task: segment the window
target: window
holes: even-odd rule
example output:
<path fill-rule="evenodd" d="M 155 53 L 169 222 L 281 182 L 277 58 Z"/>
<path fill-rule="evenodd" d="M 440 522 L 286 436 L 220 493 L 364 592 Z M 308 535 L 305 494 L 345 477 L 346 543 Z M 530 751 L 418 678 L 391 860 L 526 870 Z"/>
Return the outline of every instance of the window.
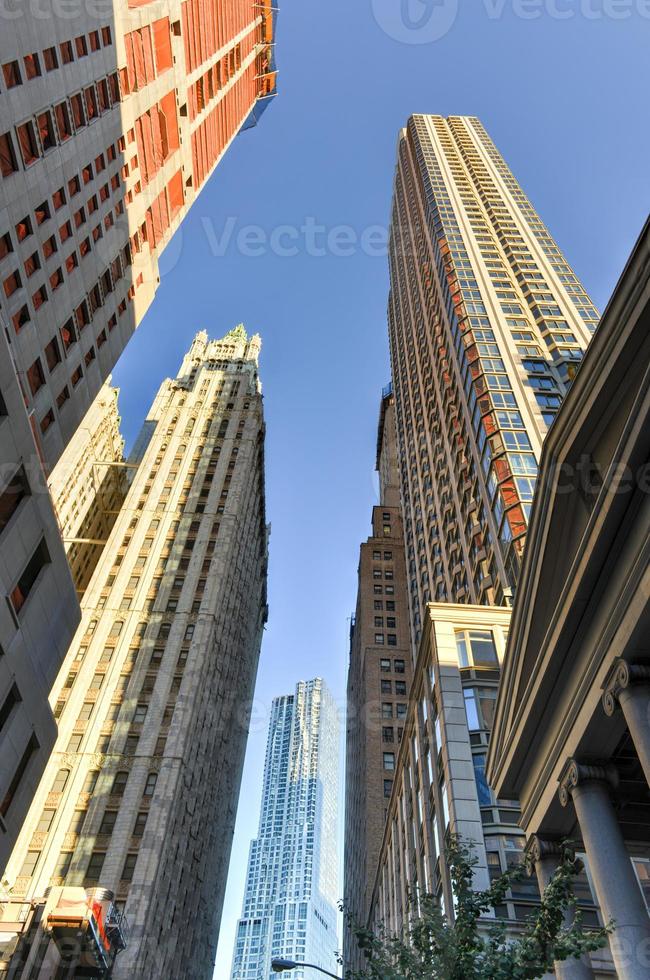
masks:
<path fill-rule="evenodd" d="M 48 47 L 43 52 L 43 58 L 45 69 L 48 72 L 58 69 L 58 59 L 55 47 Z"/>
<path fill-rule="evenodd" d="M 396 717 L 399 719 L 405 719 L 407 714 L 407 709 L 408 707 L 406 703 L 397 703 L 396 706 Z"/>
<path fill-rule="evenodd" d="M 390 743 L 394 742 L 394 730 L 392 726 L 382 726 L 382 741 Z"/>
<path fill-rule="evenodd" d="M 381 680 L 381 693 L 386 694 L 392 694 L 392 682 L 389 680 Z"/>
<path fill-rule="evenodd" d="M 19 877 L 31 877 L 33 874 L 40 857 L 40 851 L 30 850 L 27 853 L 24 861 L 19 873 Z"/>
<path fill-rule="evenodd" d="M 127 771 L 120 771 L 115 774 L 111 790 L 111 795 L 122 796 L 125 790 L 129 775 Z"/>
<path fill-rule="evenodd" d="M 90 857 L 87 868 L 85 878 L 88 881 L 98 881 L 102 872 L 104 861 L 106 856 L 105 852 L 93 852 Z"/>
<path fill-rule="evenodd" d="M 387 634 L 387 641 L 388 645 L 395 646 L 397 646 L 397 638 L 396 634 Z"/>
<path fill-rule="evenodd" d="M 89 794 L 93 794 L 99 775 L 99 770 L 90 770 L 87 775 L 84 784 L 82 792 Z"/>
<path fill-rule="evenodd" d="M 44 538 L 42 538 L 16 585 L 12 591 L 10 597 L 13 608 L 16 613 L 19 613 L 26 601 L 41 571 L 46 565 L 50 563 L 50 557 Z"/>
<path fill-rule="evenodd" d="M 134 724 L 142 724 L 145 720 L 148 708 L 148 704 L 137 704 L 135 708 L 132 720 Z"/>
<path fill-rule="evenodd" d="M 391 796 L 393 783 L 392 779 L 384 779 L 383 783 L 384 795 L 385 798 L 389 798 Z"/>
<path fill-rule="evenodd" d="M 69 872 L 73 855 L 73 851 L 61 851 L 58 857 L 53 870 L 53 878 L 65 878 Z"/>
<path fill-rule="evenodd" d="M 498 668 L 499 664 L 492 631 L 488 630 L 467 630 L 456 632 L 456 643 L 460 667 Z"/>
<path fill-rule="evenodd" d="M 24 497 L 30 495 L 30 488 L 24 468 L 21 465 L 16 471 L 6 486 L 0 493 L 0 534 L 4 530 L 13 515 L 19 506 Z"/>
<path fill-rule="evenodd" d="M 381 706 L 381 716 L 384 718 L 393 718 L 393 708 L 392 703 L 388 702 L 384 702 Z"/>
<path fill-rule="evenodd" d="M 157 780 L 157 773 L 153 772 L 148 774 L 143 793 L 144 797 L 153 797 L 155 789 Z"/>
<path fill-rule="evenodd" d="M 12 779 L 4 798 L 0 804 L 0 814 L 3 818 L 7 813 L 15 796 L 24 775 L 34 754 L 40 747 L 38 740 L 34 734 L 32 734 Z"/>
<path fill-rule="evenodd" d="M 479 806 L 491 806 L 493 802 L 493 797 L 487 782 L 485 771 L 486 761 L 486 757 L 485 753 L 476 753 L 472 758 L 477 789 L 479 802 Z"/>
<path fill-rule="evenodd" d="M 118 811 L 116 810 L 106 810 L 103 816 L 99 829 L 99 834 L 112 834 L 116 822 Z"/>
<path fill-rule="evenodd" d="M 18 140 L 24 164 L 27 166 L 33 163 L 40 156 L 34 127 L 32 121 L 28 121 L 17 127 Z"/>
<path fill-rule="evenodd" d="M 469 731 L 485 730 L 490 731 L 493 724 L 497 693 L 496 688 L 480 687 L 465 687 L 463 692 Z"/>
<path fill-rule="evenodd" d="M 395 754 L 392 752 L 383 752 L 383 765 L 384 769 L 393 771 L 395 768 Z"/>
<path fill-rule="evenodd" d="M 144 811 L 137 814 L 135 822 L 132 833 L 133 836 L 140 837 L 143 835 L 145 826 L 147 821 L 148 812 Z"/>
<path fill-rule="evenodd" d="M 132 880 L 137 860 L 137 854 L 128 854 L 123 867 L 121 878 L 123 880 L 131 881 Z"/>
<path fill-rule="evenodd" d="M 60 793 L 64 790 L 70 775 L 70 770 L 64 768 L 59 770 L 53 782 L 50 793 Z"/>
<path fill-rule="evenodd" d="M 395 691 L 396 695 L 402 696 L 406 696 L 406 683 L 403 681 L 395 681 Z"/>
<path fill-rule="evenodd" d="M 393 665 L 394 672 L 403 674 L 405 671 L 405 661 L 402 659 L 395 659 Z"/>
<path fill-rule="evenodd" d="M 82 831 L 85 821 L 87 813 L 87 809 L 77 809 L 73 811 L 73 815 L 67 832 L 78 834 Z"/>
<path fill-rule="evenodd" d="M 18 167 L 11 134 L 7 132 L 8 133 L 0 134 L 0 171 L 5 178 L 18 170 Z"/>
<path fill-rule="evenodd" d="M 48 833 L 53 822 L 56 810 L 52 809 L 44 809 L 36 826 L 36 832 L 43 833 Z"/>
<path fill-rule="evenodd" d="M 14 60 L 14 61 L 3 64 L 3 73 L 6 86 L 9 89 L 22 84 L 22 80 L 18 62 Z"/>
<path fill-rule="evenodd" d="M 390 659 L 380 659 L 380 670 L 383 672 L 391 672 L 391 663 Z"/>

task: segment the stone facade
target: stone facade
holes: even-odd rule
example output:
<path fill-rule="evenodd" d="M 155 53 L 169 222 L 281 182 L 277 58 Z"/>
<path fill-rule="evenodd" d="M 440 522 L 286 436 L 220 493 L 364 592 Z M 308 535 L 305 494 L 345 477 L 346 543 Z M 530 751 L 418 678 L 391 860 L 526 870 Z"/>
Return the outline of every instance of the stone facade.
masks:
<path fill-rule="evenodd" d="M 124 442 L 119 427 L 118 390 L 110 386 L 109 376 L 50 475 L 48 482 L 76 589 L 82 595 L 89 582 L 125 497 L 128 481 L 127 469 L 124 465 Z"/>
<path fill-rule="evenodd" d="M 12 899 L 35 900 L 53 884 L 110 889 L 129 922 L 129 946 L 118 958 L 112 974 L 117 980 L 155 976 L 209 978 L 212 974 L 253 691 L 266 608 L 267 535 L 264 499 L 264 425 L 258 367 L 259 340 L 238 327 L 217 342 L 198 333 L 176 378 L 162 383 L 134 451 L 141 461 L 83 600 L 82 621 L 51 695 L 59 725 L 59 737 L 6 871 Z"/>

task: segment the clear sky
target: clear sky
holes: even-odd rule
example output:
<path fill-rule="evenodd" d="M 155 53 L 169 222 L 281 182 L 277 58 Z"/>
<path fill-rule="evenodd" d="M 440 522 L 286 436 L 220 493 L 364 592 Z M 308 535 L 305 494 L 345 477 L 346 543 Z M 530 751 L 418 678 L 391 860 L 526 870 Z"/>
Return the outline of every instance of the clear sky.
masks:
<path fill-rule="evenodd" d="M 344 696 L 349 618 L 354 605 L 358 547 L 369 531 L 370 508 L 375 501 L 374 454 L 380 389 L 389 377 L 386 326 L 387 264 L 375 226 L 387 226 L 397 133 L 412 112 L 479 116 L 593 298 L 602 310 L 648 211 L 650 144 L 648 120 L 650 3 L 643 0 L 284 0 L 279 17 L 277 54 L 280 94 L 255 130 L 239 135 L 163 257 L 158 296 L 114 373 L 127 440 L 130 444 L 163 377 L 174 375 L 194 333 L 201 328 L 218 337 L 240 321 L 263 336 L 261 371 L 265 394 L 268 519 L 271 523 L 269 613 L 257 686 L 257 719 L 249 743 L 215 974 L 218 980 L 229 978 L 235 924 L 240 911 L 249 839 L 256 833 L 268 707 L 273 696 L 291 691 L 298 679 L 322 675 L 337 698 Z"/>

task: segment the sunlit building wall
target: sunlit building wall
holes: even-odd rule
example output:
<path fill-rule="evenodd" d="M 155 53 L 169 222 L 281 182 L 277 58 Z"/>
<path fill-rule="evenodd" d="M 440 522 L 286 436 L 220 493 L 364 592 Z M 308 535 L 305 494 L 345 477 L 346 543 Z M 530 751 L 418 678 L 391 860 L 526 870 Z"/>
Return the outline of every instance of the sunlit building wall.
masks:
<path fill-rule="evenodd" d="M 391 287 L 388 310 L 392 370 L 395 392 L 413 651 L 417 650 L 422 628 L 422 612 L 427 601 L 508 605 L 516 586 L 543 441 L 598 322 L 598 314 L 580 282 L 477 118 L 413 115 L 399 137 L 389 249 Z"/>

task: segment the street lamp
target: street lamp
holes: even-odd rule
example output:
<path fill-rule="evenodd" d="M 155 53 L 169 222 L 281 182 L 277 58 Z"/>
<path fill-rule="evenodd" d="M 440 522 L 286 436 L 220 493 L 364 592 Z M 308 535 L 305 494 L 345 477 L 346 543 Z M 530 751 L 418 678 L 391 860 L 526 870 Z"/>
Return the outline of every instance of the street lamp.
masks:
<path fill-rule="evenodd" d="M 271 962 L 271 967 L 273 971 L 279 973 L 288 970 L 292 970 L 298 968 L 307 967 L 318 971 L 323 974 L 336 980 L 341 980 L 338 976 L 314 964 L 304 963 L 282 958 L 274 958 Z"/>

